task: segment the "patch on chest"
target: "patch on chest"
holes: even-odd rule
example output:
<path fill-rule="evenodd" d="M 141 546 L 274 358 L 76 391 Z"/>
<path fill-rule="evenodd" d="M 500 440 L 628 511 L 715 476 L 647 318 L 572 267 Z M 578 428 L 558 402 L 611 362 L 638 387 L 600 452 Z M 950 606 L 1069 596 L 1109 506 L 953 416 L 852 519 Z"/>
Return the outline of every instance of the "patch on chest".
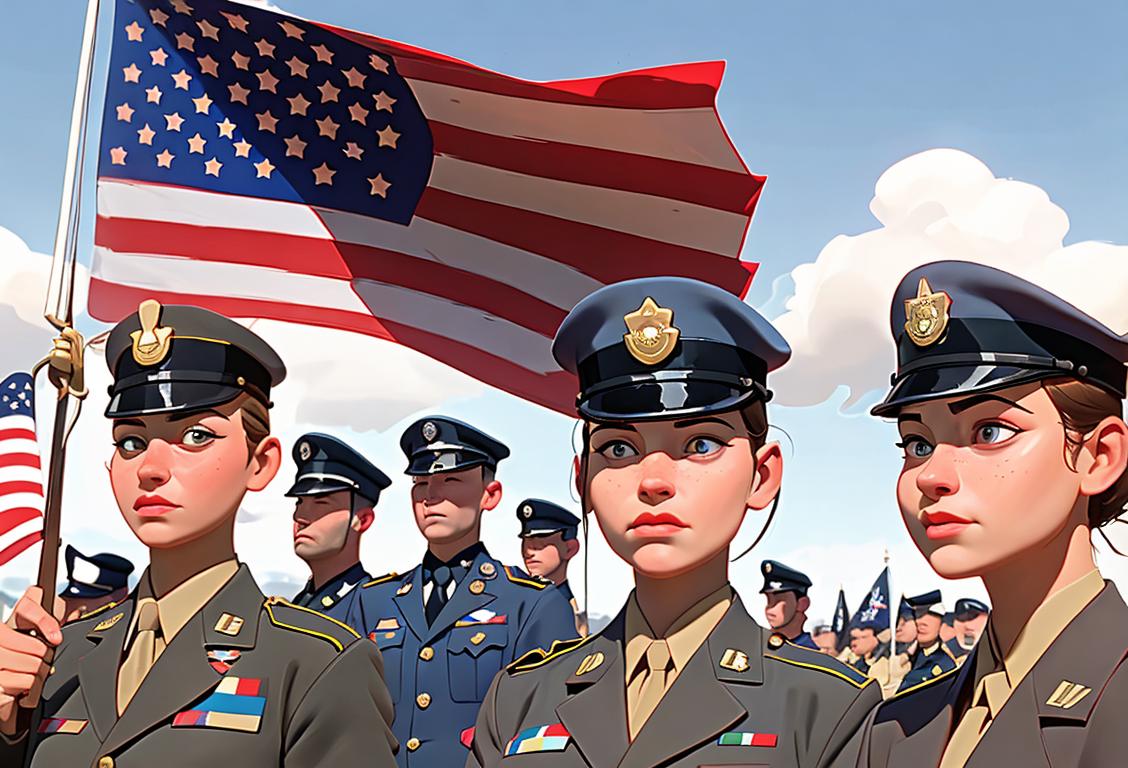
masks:
<path fill-rule="evenodd" d="M 751 732 L 739 732 L 725 732 L 718 738 L 717 745 L 722 746 L 766 747 L 773 748 L 777 746 L 778 734 Z"/>
<path fill-rule="evenodd" d="M 464 627 L 488 624 L 498 624 L 503 625 L 507 624 L 507 614 L 498 614 L 485 608 L 474 611 L 455 622 L 455 627 Z"/>
<path fill-rule="evenodd" d="M 79 719 L 53 718 L 43 718 L 39 725 L 38 730 L 38 734 L 52 734 L 56 733 L 71 734 L 78 734 L 82 732 L 87 725 L 88 721 Z"/>
<path fill-rule="evenodd" d="M 207 654 L 209 663 L 215 671 L 221 674 L 225 674 L 239 659 L 241 655 L 241 651 L 233 649 L 208 649 Z"/>
<path fill-rule="evenodd" d="M 172 727 L 207 727 L 249 732 L 258 732 L 266 702 L 266 685 L 264 680 L 251 678 L 225 677 L 210 695 L 189 709 L 175 714 Z"/>
<path fill-rule="evenodd" d="M 569 742 L 570 734 L 562 724 L 556 723 L 527 728 L 521 731 L 508 742 L 504 751 L 504 756 L 508 757 L 514 755 L 541 752 L 563 751 Z"/>

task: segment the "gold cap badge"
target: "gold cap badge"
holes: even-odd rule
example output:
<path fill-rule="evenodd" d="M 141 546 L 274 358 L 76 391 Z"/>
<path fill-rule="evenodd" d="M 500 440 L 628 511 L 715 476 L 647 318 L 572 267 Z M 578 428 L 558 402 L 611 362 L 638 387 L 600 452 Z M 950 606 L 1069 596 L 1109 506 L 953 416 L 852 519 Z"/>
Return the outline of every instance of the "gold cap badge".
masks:
<path fill-rule="evenodd" d="M 141 329 L 130 334 L 132 339 L 132 353 L 135 361 L 141 365 L 156 365 L 164 359 L 168 352 L 173 331 L 172 327 L 162 327 L 158 326 L 162 310 L 161 304 L 155 300 L 149 299 L 139 304 L 138 313 Z"/>
<path fill-rule="evenodd" d="M 947 327 L 951 300 L 945 292 L 933 292 L 926 279 L 921 277 L 916 298 L 905 301 L 906 322 L 904 327 L 914 345 L 922 347 L 930 345 L 940 340 Z"/>
<path fill-rule="evenodd" d="M 660 307 L 652 298 L 647 297 L 637 311 L 624 315 L 624 321 L 628 329 L 623 338 L 629 352 L 638 361 L 647 365 L 655 365 L 666 359 L 672 353 L 681 332 L 673 324 L 673 310 Z"/>

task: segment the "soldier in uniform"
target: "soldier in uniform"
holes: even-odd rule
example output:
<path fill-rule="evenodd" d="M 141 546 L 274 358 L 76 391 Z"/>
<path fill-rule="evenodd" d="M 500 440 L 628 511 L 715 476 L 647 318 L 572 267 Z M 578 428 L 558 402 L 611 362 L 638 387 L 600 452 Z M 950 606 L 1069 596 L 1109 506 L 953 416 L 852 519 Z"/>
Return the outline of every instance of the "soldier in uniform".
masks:
<path fill-rule="evenodd" d="M 112 419 L 114 451 L 108 466 L 113 492 L 127 525 L 149 549 L 150 564 L 127 599 L 64 626 L 40 607 L 39 588 L 29 589 L 15 608 L 10 625 L 0 626 L 0 734 L 0 766 L 123 768 L 238 765 L 250 767 L 393 766 L 396 744 L 390 730 L 392 710 L 377 648 L 329 617 L 262 595 L 247 567 L 238 563 L 233 545 L 234 519 L 245 493 L 265 489 L 281 465 L 281 445 L 269 432 L 269 391 L 285 377 L 283 362 L 263 340 L 232 320 L 193 306 L 165 306 L 149 300 L 111 331 L 105 353 L 113 378 L 106 416 Z M 359 728 L 341 727 L 351 721 L 365 724 Z"/>
<path fill-rule="evenodd" d="M 956 658 L 940 638 L 940 630 L 945 611 L 940 590 L 935 590 L 905 599 L 914 612 L 914 621 L 916 628 L 916 648 L 909 656 L 910 668 L 903 678 L 900 690 L 910 688 L 956 668 Z"/>
<path fill-rule="evenodd" d="M 293 458 L 298 469 L 295 482 L 285 495 L 296 498 L 293 525 L 294 551 L 310 568 L 312 577 L 293 600 L 295 605 L 312 608 L 344 621 L 349 591 L 372 578 L 360 562 L 359 551 L 361 535 L 373 524 L 375 507 L 381 492 L 392 483 L 385 474 L 340 439 L 324 434 L 310 433 L 300 437 L 293 448 Z"/>
<path fill-rule="evenodd" d="M 876 767 L 988 768 L 1001 765 L 1084 768 L 1123 765 L 1128 751 L 1128 664 L 1128 608 L 1113 584 L 1103 579 L 1093 560 L 1092 533 L 1122 517 L 1128 500 L 1128 428 L 1123 419 L 1128 341 L 1050 292 L 1015 276 L 983 265 L 955 261 L 927 264 L 910 272 L 896 290 L 891 316 L 899 363 L 890 392 L 874 414 L 897 418 L 904 458 L 896 495 L 909 534 L 938 575 L 945 578 L 981 577 L 993 605 L 984 634 L 962 666 L 905 691 L 880 707 L 868 729 L 863 764 Z"/>
<path fill-rule="evenodd" d="M 639 768 L 747 764 L 796 767 L 854 764 L 860 726 L 881 695 L 862 674 L 819 652 L 797 646 L 757 624 L 727 580 L 730 547 L 748 511 L 772 508 L 779 489 L 783 462 L 778 443 L 766 443 L 766 375 L 790 356 L 786 342 L 762 317 L 736 297 L 714 286 L 679 278 L 652 278 L 611 284 L 582 300 L 558 330 L 553 349 L 558 364 L 579 377 L 583 444 L 575 469 L 584 514 L 594 514 L 610 548 L 634 570 L 635 588 L 623 609 L 599 634 L 529 653 L 496 678 L 480 710 L 469 768 L 512 765 Z"/>
<path fill-rule="evenodd" d="M 955 617 L 954 626 L 956 633 L 950 646 L 958 658 L 969 654 L 981 636 L 986 626 L 989 614 L 989 607 L 982 601 L 972 598 L 959 598 L 955 604 Z"/>
<path fill-rule="evenodd" d="M 527 572 L 531 575 L 551 581 L 570 603 L 575 617 L 576 629 L 580 636 L 585 636 L 589 633 L 586 612 L 580 610 L 575 597 L 567 580 L 568 565 L 578 552 L 580 546 L 577 537 L 579 518 L 558 505 L 539 499 L 527 499 L 517 506 L 517 516 L 521 526 L 522 555 Z"/>
<path fill-rule="evenodd" d="M 775 560 L 764 560 L 761 565 L 764 583 L 760 593 L 766 595 L 765 616 L 771 629 L 785 637 L 790 642 L 803 647 L 818 650 L 818 646 L 804 628 L 810 603 L 807 592 L 812 585 L 811 580 L 806 575 Z"/>
<path fill-rule="evenodd" d="M 824 653 L 834 656 L 838 655 L 838 637 L 832 625 L 821 620 L 816 621 L 811 634 L 812 639 L 819 650 Z"/>
<path fill-rule="evenodd" d="M 883 698 L 888 698 L 896 692 L 908 668 L 898 664 L 896 658 L 891 658 L 889 645 L 880 641 L 878 635 L 883 629 L 887 633 L 888 629 L 871 622 L 863 622 L 850 628 L 850 648 L 856 660 L 852 664 L 859 671 L 878 682 L 882 690 Z"/>
<path fill-rule="evenodd" d="M 894 635 L 895 647 L 895 654 L 910 657 L 916 650 L 917 633 L 914 609 L 909 604 L 906 598 L 902 596 L 899 603 Z"/>
<path fill-rule="evenodd" d="M 64 623 L 75 620 L 81 616 L 109 603 L 121 602 L 128 593 L 128 578 L 135 566 L 126 558 L 110 553 L 101 553 L 88 557 L 69 544 L 65 547 L 64 556 L 67 573 L 67 585 L 58 593 L 64 604 Z"/>
<path fill-rule="evenodd" d="M 429 416 L 410 425 L 399 442 L 408 460 L 407 474 L 413 479 L 412 502 L 416 523 L 428 544 L 422 562 L 404 575 L 389 574 L 369 581 L 352 593 L 347 622 L 377 643 L 385 658 L 388 684 L 397 710 L 393 730 L 403 747 L 397 758 L 401 768 L 425 768 L 463 765 L 466 761 L 478 709 L 494 676 L 507 664 L 534 648 L 550 646 L 554 641 L 576 637 L 573 612 L 564 595 L 549 582 L 536 579 L 491 557 L 480 540 L 481 516 L 501 503 L 502 485 L 495 477 L 498 462 L 510 455 L 507 447 L 474 427 L 449 417 Z"/>

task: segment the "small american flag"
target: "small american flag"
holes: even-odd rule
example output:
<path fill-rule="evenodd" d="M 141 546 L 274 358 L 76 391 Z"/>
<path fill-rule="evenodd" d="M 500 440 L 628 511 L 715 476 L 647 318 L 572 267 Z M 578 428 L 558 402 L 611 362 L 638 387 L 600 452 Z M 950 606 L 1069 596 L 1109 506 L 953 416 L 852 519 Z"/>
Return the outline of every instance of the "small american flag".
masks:
<path fill-rule="evenodd" d="M 234 317 L 258 317 L 351 330 L 403 343 L 492 385 L 570 413 L 576 384 L 550 357 L 550 338 L 576 301 L 606 283 L 656 274 L 696 277 L 743 296 L 756 268 L 738 257 L 764 178 L 750 174 L 724 131 L 715 106 L 723 62 L 677 65 L 582 80 L 540 83 L 520 80 L 404 44 L 221 0 L 117 0 L 99 156 L 97 217 L 89 311 L 97 319 L 115 323 L 146 298 L 201 305 Z"/>
<path fill-rule="evenodd" d="M 42 539 L 44 496 L 39 449 L 35 431 L 33 379 L 29 374 L 20 372 L 9 376 L 0 383 L 0 565 L 5 564 Z"/>

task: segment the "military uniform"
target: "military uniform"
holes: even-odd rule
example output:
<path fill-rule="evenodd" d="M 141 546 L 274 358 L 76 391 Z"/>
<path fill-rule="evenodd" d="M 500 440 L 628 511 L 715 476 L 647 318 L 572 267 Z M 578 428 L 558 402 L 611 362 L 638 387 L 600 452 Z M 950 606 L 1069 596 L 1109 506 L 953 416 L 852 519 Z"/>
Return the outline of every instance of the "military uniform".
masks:
<path fill-rule="evenodd" d="M 516 514 L 521 525 L 520 538 L 547 536 L 560 533 L 564 541 L 576 539 L 580 520 L 577 516 L 556 504 L 539 499 L 526 499 L 517 506 Z M 556 587 L 570 604 L 574 613 L 576 629 L 580 636 L 587 636 L 589 632 L 586 610 L 581 610 L 566 578 Z"/>
<path fill-rule="evenodd" d="M 302 591 L 297 594 L 292 601 L 295 605 L 312 608 L 340 621 L 345 621 L 349 596 L 354 588 L 373 579 L 371 575 L 359 561 L 344 572 L 332 578 L 319 588 L 315 587 L 312 578 L 307 582 Z"/>
<path fill-rule="evenodd" d="M 772 594 L 786 592 L 792 592 L 798 598 L 807 596 L 808 589 L 813 585 L 808 576 L 775 560 L 764 560 L 761 564 L 761 570 L 764 580 L 761 594 Z M 787 639 L 792 643 L 801 647 L 818 650 L 817 646 L 809 632 L 803 630 L 797 635 Z"/>
<path fill-rule="evenodd" d="M 403 747 L 397 757 L 400 768 L 425 768 L 463 765 L 466 759 L 479 706 L 494 676 L 507 664 L 528 651 L 576 636 L 571 607 L 555 587 L 494 559 L 479 542 L 444 564 L 428 550 L 422 563 L 405 574 L 376 578 L 352 592 L 346 622 L 378 645 L 385 660 L 385 674 L 396 712 L 393 730 Z M 485 465 L 491 468 L 509 452 L 504 446 L 463 422 L 433 416 L 409 426 L 400 444 L 409 460 L 408 474 L 429 474 Z M 442 582 L 450 592 L 429 622 L 428 605 L 434 600 Z"/>
<path fill-rule="evenodd" d="M 945 643 L 938 638 L 927 646 L 919 644 L 909 656 L 909 668 L 902 680 L 898 690 L 902 691 L 911 688 L 954 669 L 958 664 L 955 656 Z M 912 609 L 917 619 L 929 613 L 942 619 L 945 613 L 941 600 L 942 596 L 938 589 L 924 594 L 906 598 L 906 602 Z"/>
<path fill-rule="evenodd" d="M 1050 596 L 1030 617 L 1010 650 L 999 649 L 989 618 L 987 630 L 962 666 L 904 690 L 876 711 L 867 725 L 861 765 L 876 768 L 918 768 L 923 765 L 951 768 L 993 768 L 1000 765 L 1045 768 L 1100 768 L 1124 764 L 1128 746 L 1124 715 L 1128 708 L 1128 607 L 1115 587 L 1094 570 Z M 893 300 L 891 326 L 898 345 L 898 369 L 886 400 L 873 411 L 878 416 L 894 416 L 904 404 L 998 390 L 1019 384 L 1063 377 L 1090 383 L 1124 399 L 1128 338 L 1119 336 L 1058 297 L 1022 279 L 989 267 L 963 262 L 939 262 L 916 268 L 901 281 Z"/>

